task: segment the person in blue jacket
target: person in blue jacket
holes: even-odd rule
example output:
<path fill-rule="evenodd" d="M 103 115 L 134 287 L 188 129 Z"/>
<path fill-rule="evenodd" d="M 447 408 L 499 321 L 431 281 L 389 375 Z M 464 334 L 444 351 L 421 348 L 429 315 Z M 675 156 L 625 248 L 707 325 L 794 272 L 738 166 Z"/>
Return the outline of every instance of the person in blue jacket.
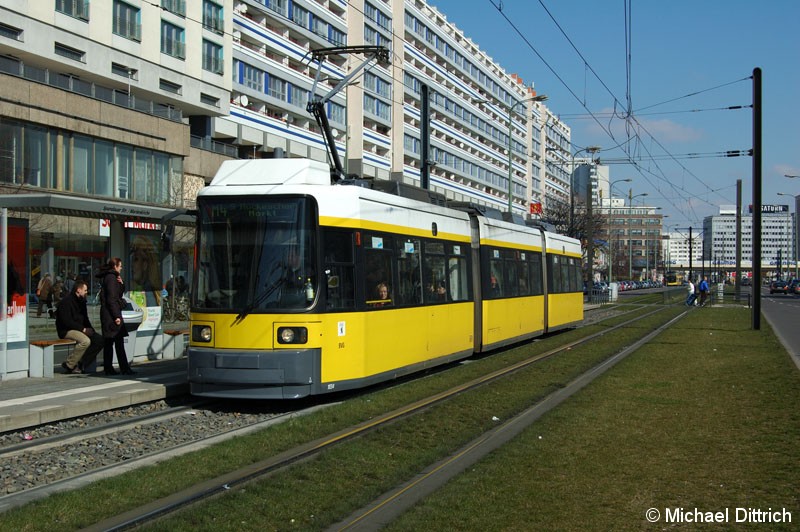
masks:
<path fill-rule="evenodd" d="M 705 275 L 698 286 L 698 290 L 700 293 L 700 306 L 705 306 L 709 293 L 709 284 Z"/>

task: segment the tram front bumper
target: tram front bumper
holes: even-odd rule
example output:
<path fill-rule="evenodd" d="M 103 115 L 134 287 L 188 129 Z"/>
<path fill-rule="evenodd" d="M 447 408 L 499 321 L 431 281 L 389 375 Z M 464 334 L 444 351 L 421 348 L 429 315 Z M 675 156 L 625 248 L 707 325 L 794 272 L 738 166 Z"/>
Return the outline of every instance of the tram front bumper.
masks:
<path fill-rule="evenodd" d="M 188 352 L 188 377 L 192 394 L 228 396 L 223 393 L 210 393 L 214 390 L 252 390 L 267 387 L 293 387 L 308 388 L 307 396 L 320 383 L 320 349 L 257 350 L 224 350 L 209 348 L 189 347 Z M 285 395 L 274 390 L 280 397 Z M 289 396 L 297 396 L 295 391 Z M 236 392 L 235 396 L 243 395 Z"/>

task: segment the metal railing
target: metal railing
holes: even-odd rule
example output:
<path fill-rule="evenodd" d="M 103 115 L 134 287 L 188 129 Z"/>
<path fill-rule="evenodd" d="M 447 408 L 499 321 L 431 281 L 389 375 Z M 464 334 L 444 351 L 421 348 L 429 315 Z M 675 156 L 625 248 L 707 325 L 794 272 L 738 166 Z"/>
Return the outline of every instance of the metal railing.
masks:
<path fill-rule="evenodd" d="M 48 85 L 88 97 L 176 122 L 182 122 L 182 111 L 173 107 L 135 96 L 126 91 L 111 88 L 84 81 L 76 77 L 26 64 L 22 61 L 6 57 L 0 56 L 0 72 L 31 81 Z"/>
<path fill-rule="evenodd" d="M 190 145 L 195 148 L 211 151 L 217 153 L 234 158 L 238 158 L 238 148 L 233 145 L 217 141 L 207 138 L 200 137 L 195 135 L 190 135 Z"/>

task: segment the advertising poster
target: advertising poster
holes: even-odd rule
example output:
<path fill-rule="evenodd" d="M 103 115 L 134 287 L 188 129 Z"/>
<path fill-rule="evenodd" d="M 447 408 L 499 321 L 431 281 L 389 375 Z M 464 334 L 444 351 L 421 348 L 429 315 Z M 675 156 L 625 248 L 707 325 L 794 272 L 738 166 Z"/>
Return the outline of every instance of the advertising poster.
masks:
<path fill-rule="evenodd" d="M 143 322 L 138 330 L 154 330 L 158 328 L 161 320 L 161 295 L 162 283 L 161 279 L 160 242 L 160 231 L 138 231 L 134 230 L 127 233 L 129 256 L 125 266 L 126 288 L 129 292 L 129 297 L 144 310 Z"/>
<path fill-rule="evenodd" d="M 26 286 L 28 277 L 27 264 L 27 221 L 8 219 L 8 272 L 7 277 L 8 294 L 6 300 L 7 342 L 27 341 L 27 293 Z"/>

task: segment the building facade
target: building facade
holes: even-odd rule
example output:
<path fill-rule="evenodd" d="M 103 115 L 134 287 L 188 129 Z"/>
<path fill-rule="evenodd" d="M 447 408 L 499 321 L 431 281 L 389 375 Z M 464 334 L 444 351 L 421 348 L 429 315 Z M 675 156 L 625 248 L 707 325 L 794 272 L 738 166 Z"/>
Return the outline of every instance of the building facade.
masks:
<path fill-rule="evenodd" d="M 663 274 L 666 266 L 662 258 L 662 248 L 663 216 L 658 212 L 659 208 L 643 205 L 633 205 L 630 199 L 613 198 L 604 202 L 598 209 L 599 215 L 604 222 L 597 237 L 605 247 L 604 262 L 597 266 L 607 280 L 659 280 Z"/>
<path fill-rule="evenodd" d="M 231 0 L 188 2 L 177 0 L 163 2 L 64 0 L 36 2 L 9 0 L 0 7 L 0 75 L 3 88 L 0 103 L 0 194 L 14 195 L 40 192 L 59 195 L 68 203 L 57 209 L 45 199 L 35 205 L 10 202 L 10 215 L 28 222 L 31 253 L 27 284 L 34 285 L 45 271 L 63 279 L 70 275 L 90 276 L 109 255 L 129 251 L 125 245 L 109 246 L 112 231 L 131 244 L 137 235 L 152 249 L 159 243 L 160 213 L 191 204 L 196 193 L 222 160 L 194 149 L 191 131 L 207 117 L 227 114 L 231 82 L 231 46 L 230 23 Z M 68 202 L 89 197 L 100 201 L 98 209 Z M 186 275 L 189 268 L 187 243 L 178 269 Z M 152 280 L 159 288 L 164 274 L 155 263 Z"/>
<path fill-rule="evenodd" d="M 789 205 L 762 205 L 761 223 L 761 260 L 762 274 L 768 278 L 792 278 L 797 275 L 796 244 L 797 226 L 795 216 L 790 210 Z M 736 206 L 721 206 L 718 215 L 706 217 L 703 223 L 702 243 L 703 247 L 702 255 L 708 270 L 729 276 L 736 266 Z M 748 270 L 752 269 L 752 253 L 753 217 L 750 211 L 741 216 L 741 266 Z"/>
<path fill-rule="evenodd" d="M 346 173 L 419 185 L 421 166 L 421 94 L 423 84 L 430 90 L 430 187 L 455 200 L 472 201 L 505 209 L 511 189 L 513 210 L 519 214 L 529 213 L 531 203 L 545 203 L 548 198 L 567 196 L 562 176 L 547 173 L 544 163 L 546 144 L 562 146 L 569 143 L 569 129 L 537 100 L 535 91 L 516 76 L 507 72 L 433 7 L 421 1 L 279 1 L 266 0 L 262 2 L 235 0 L 233 7 L 233 80 L 230 115 L 211 119 L 207 130 L 211 139 L 240 146 L 240 157 L 297 156 L 325 160 L 325 144 L 316 123 L 306 110 L 314 78 L 321 68 L 327 91 L 364 60 L 361 55 L 333 55 L 321 65 L 309 59 L 310 50 L 334 46 L 382 46 L 391 50 L 391 63 L 371 66 L 359 81 L 348 86 L 329 101 L 327 111 Z M 549 176 L 559 182 L 554 188 L 547 185 Z"/>

